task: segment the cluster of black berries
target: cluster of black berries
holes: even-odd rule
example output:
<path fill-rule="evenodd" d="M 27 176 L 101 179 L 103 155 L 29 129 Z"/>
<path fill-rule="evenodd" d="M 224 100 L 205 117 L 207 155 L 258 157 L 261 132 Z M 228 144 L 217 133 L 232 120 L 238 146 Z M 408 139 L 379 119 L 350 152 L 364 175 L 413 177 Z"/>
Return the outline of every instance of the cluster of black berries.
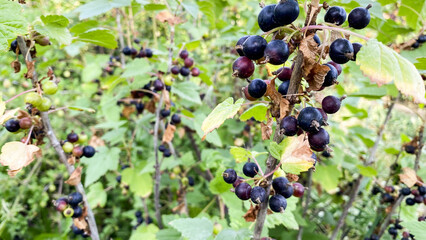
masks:
<path fill-rule="evenodd" d="M 412 197 L 407 197 L 405 200 L 406 204 L 410 206 L 417 204 L 422 204 L 420 203 L 426 204 L 426 187 L 424 186 L 418 186 L 417 189 L 413 188 L 411 189 L 407 187 L 402 188 L 399 190 L 399 194 L 403 196 L 407 196 L 412 195 Z M 381 192 L 381 198 L 382 202 L 389 203 L 393 203 L 395 200 L 395 196 L 396 192 L 394 187 L 392 186 L 386 186 L 384 187 L 384 191 L 378 186 L 374 186 L 372 190 L 372 195 L 376 195 Z"/>
<path fill-rule="evenodd" d="M 120 60 L 121 60 L 119 56 L 110 56 L 109 60 L 107 64 L 103 69 L 104 72 L 110 75 L 113 75 L 116 68 L 121 66 Z M 98 84 L 100 83 L 98 80 Z"/>
<path fill-rule="evenodd" d="M 16 132 L 20 130 L 21 129 L 30 129 L 33 124 L 31 117 L 23 117 L 25 118 L 18 119 L 12 118 L 5 122 L 4 126 L 8 132 Z"/>
<path fill-rule="evenodd" d="M 144 218 L 142 217 L 142 213 L 141 211 L 137 211 L 135 212 L 135 216 L 137 219 L 137 223 L 133 228 L 133 229 L 137 229 L 137 227 L 138 227 L 144 222 Z M 152 223 L 153 221 L 153 219 L 149 216 L 148 216 L 146 224 L 147 224 L 147 225 Z"/>
<path fill-rule="evenodd" d="M 96 152 L 95 148 L 89 145 L 83 147 L 78 144 L 83 144 L 87 142 L 88 138 L 88 136 L 87 135 L 83 133 L 79 135 L 73 131 L 67 135 L 67 139 L 61 142 L 62 146 L 63 149 L 65 153 L 71 154 L 78 159 L 79 158 L 83 156 L 89 158 L 90 158 L 94 156 Z"/>
<path fill-rule="evenodd" d="M 189 57 L 189 53 L 187 50 L 183 50 L 179 53 L 179 57 L 183 60 L 183 65 L 181 68 L 179 65 L 179 61 L 177 60 L 173 61 L 174 66 L 172 66 L 171 70 L 170 70 L 172 74 L 177 75 L 179 74 L 185 77 L 189 76 L 190 74 L 194 77 L 195 77 L 199 76 L 201 72 L 200 71 L 197 67 L 193 67 L 194 63 L 194 59 L 193 59 Z"/>
<path fill-rule="evenodd" d="M 246 200 L 251 199 L 252 203 L 259 204 L 265 201 L 268 197 L 265 189 L 261 186 L 257 186 L 253 187 L 247 183 L 245 179 L 237 175 L 236 171 L 233 169 L 226 169 L 222 175 L 225 182 L 229 184 L 233 184 L 235 194 L 238 198 L 242 200 Z M 275 194 L 270 197 L 269 202 L 269 206 L 272 211 L 277 212 L 284 212 L 287 206 L 287 202 L 286 198 L 293 196 L 299 197 L 303 196 L 304 191 L 304 187 L 299 183 L 289 183 L 288 179 L 284 177 L 278 177 L 273 180 L 272 184 Z M 243 173 L 248 177 L 252 178 L 257 175 L 259 170 L 258 165 L 252 162 L 247 162 L 243 167 Z"/>
<path fill-rule="evenodd" d="M 45 133 L 42 126 L 39 124 L 35 124 L 40 122 L 38 120 L 34 120 L 34 122 L 32 116 L 19 116 L 16 118 L 12 118 L 6 121 L 4 124 L 5 129 L 10 132 L 15 133 L 24 132 L 28 134 L 30 128 L 33 127 L 32 131 L 30 136 L 25 136 L 21 138 L 21 142 L 27 144 L 25 143 L 29 143 L 31 144 L 34 139 L 40 140 L 44 137 Z M 30 139 L 27 138 L 29 137 Z"/>
<path fill-rule="evenodd" d="M 163 153 L 163 157 L 167 158 L 171 156 L 172 154 L 169 148 L 168 149 L 165 145 L 161 144 L 160 146 L 159 144 L 158 150 Z"/>
<path fill-rule="evenodd" d="M 426 42 L 426 35 L 423 35 L 419 36 L 415 43 L 410 47 L 414 48 L 417 48 L 422 44 L 425 42 Z"/>
<path fill-rule="evenodd" d="M 122 49 L 122 53 L 126 56 L 130 56 L 133 58 L 152 58 L 153 56 L 153 51 L 149 48 L 147 48 L 141 47 L 139 51 L 137 51 L 134 47 L 130 46 L 127 46 Z M 134 43 L 135 43 L 138 45 L 140 45 L 140 40 L 138 39 L 134 39 Z"/>
<path fill-rule="evenodd" d="M 72 193 L 66 197 L 62 197 L 53 202 L 54 205 L 57 211 L 62 212 L 65 217 L 80 218 L 83 214 L 83 208 L 78 204 L 82 203 L 83 199 L 83 198 L 82 194 L 78 192 L 73 192 L 75 193 Z M 80 235 L 84 237 L 88 237 L 90 236 L 86 233 L 85 233 L 84 229 L 79 229 L 77 226 L 73 225 L 71 227 L 73 233 L 77 235 Z"/>
<path fill-rule="evenodd" d="M 398 230 L 402 230 L 403 228 L 403 226 L 399 224 L 400 222 L 400 220 L 396 220 L 394 224 L 390 227 L 388 228 L 388 232 L 392 237 L 393 239 L 397 239 L 396 238 L 398 234 Z M 413 234 L 411 234 L 407 231 L 405 231 L 402 233 L 402 237 L 401 240 L 408 240 L 412 239 L 413 240 L 415 239 Z"/>
<path fill-rule="evenodd" d="M 129 103 L 124 102 L 126 101 L 120 101 L 122 100 L 117 101 L 117 105 L 123 105 L 128 107 L 129 106 L 134 105 L 136 110 L 137 114 L 141 114 L 144 110 L 145 108 L 145 104 L 139 99 L 133 99 L 129 101 Z"/>

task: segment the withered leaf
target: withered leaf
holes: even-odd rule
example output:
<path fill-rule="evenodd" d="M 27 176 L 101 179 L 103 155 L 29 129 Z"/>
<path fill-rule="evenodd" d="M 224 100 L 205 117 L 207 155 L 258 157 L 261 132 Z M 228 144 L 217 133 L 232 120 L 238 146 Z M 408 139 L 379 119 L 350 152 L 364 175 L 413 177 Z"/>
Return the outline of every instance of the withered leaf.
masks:
<path fill-rule="evenodd" d="M 82 168 L 81 166 L 77 168 L 76 168 L 69 178 L 69 179 L 64 182 L 70 185 L 74 186 L 78 185 L 81 181 Z"/>
<path fill-rule="evenodd" d="M 95 135 L 94 135 L 90 138 L 89 143 L 89 145 L 96 148 L 97 147 L 101 146 L 105 146 L 105 142 L 99 137 Z"/>
<path fill-rule="evenodd" d="M 282 168 L 285 172 L 289 173 L 298 174 L 302 172 L 306 171 L 313 167 L 315 160 L 311 157 L 313 152 L 310 148 L 308 141 L 303 134 L 295 138 L 288 138 L 284 139 L 286 147 L 281 157 Z"/>
<path fill-rule="evenodd" d="M 176 16 L 175 16 L 168 11 L 166 10 L 161 12 L 156 15 L 156 19 L 160 21 L 161 22 L 167 22 L 171 25 L 175 25 L 183 22 L 184 21 L 180 18 Z"/>
<path fill-rule="evenodd" d="M 290 102 L 285 98 L 281 98 L 280 103 L 280 120 L 282 120 L 290 111 Z"/>
<path fill-rule="evenodd" d="M 15 108 L 15 109 L 5 111 L 5 112 L 0 118 L 0 124 L 2 124 L 6 122 L 8 120 L 14 117 L 15 113 L 19 110 L 19 108 Z"/>
<path fill-rule="evenodd" d="M 17 118 L 20 119 L 28 117 L 32 117 L 31 116 L 27 111 L 19 110 L 18 113 Z"/>
<path fill-rule="evenodd" d="M 415 185 L 417 181 L 417 176 L 416 172 L 413 169 L 406 167 L 404 168 L 403 169 L 403 173 L 399 174 L 400 181 L 406 185 L 411 188 L 411 187 Z"/>
<path fill-rule="evenodd" d="M 68 164 L 73 165 L 76 163 L 76 159 L 75 156 L 72 155 L 72 156 L 67 159 Z"/>
<path fill-rule="evenodd" d="M 41 149 L 34 145 L 27 145 L 19 141 L 12 141 L 14 142 L 9 142 L 4 145 L 1 150 L 0 160 L 0 164 L 4 166 L 8 166 L 10 171 L 9 175 L 13 174 L 14 175 L 19 172 L 22 168 L 29 165 L 34 159 L 34 157 L 41 157 Z"/>
<path fill-rule="evenodd" d="M 156 108 L 155 107 L 155 103 L 154 99 L 151 99 L 145 106 L 145 110 L 146 108 L 149 112 L 154 113 L 155 113 Z"/>
<path fill-rule="evenodd" d="M 32 79 L 34 77 L 35 67 L 35 60 L 31 61 L 26 61 L 27 69 L 27 73 L 25 73 L 25 78 L 30 79 Z"/>
<path fill-rule="evenodd" d="M 17 60 L 15 60 L 11 62 L 11 66 L 14 70 L 15 73 L 19 73 L 21 69 L 21 63 Z"/>
<path fill-rule="evenodd" d="M 270 139 L 271 136 L 273 131 L 272 130 L 272 119 L 269 115 L 269 111 L 267 114 L 267 122 L 265 123 L 261 122 L 261 126 L 262 140 L 266 140 Z"/>
<path fill-rule="evenodd" d="M 170 96 L 168 91 L 164 90 L 162 92 L 163 96 L 163 100 L 165 104 L 165 109 L 168 110 L 170 109 L 171 105 Z"/>
<path fill-rule="evenodd" d="M 85 219 L 81 217 L 77 218 L 73 218 L 73 222 L 75 226 L 79 229 L 84 230 L 86 229 L 88 225 Z"/>
<path fill-rule="evenodd" d="M 174 136 L 174 131 L 175 133 L 176 127 L 174 125 L 170 124 L 169 123 L 163 135 L 162 142 L 164 143 L 168 143 L 172 141 Z"/>
<path fill-rule="evenodd" d="M 122 115 L 127 119 L 129 119 L 131 114 L 135 112 L 136 110 L 134 106 L 125 106 L 122 111 Z"/>
<path fill-rule="evenodd" d="M 260 209 L 260 206 L 258 205 L 251 205 L 250 208 L 243 216 L 247 223 L 248 222 L 254 222 L 256 220 L 258 213 Z M 273 213 L 268 207 L 267 213 L 268 215 Z"/>

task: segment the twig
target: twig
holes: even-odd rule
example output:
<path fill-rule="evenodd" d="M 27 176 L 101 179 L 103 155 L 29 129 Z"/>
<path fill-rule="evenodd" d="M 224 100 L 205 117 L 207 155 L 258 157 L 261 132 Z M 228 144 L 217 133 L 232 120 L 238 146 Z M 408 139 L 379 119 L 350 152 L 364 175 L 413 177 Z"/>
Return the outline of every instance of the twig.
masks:
<path fill-rule="evenodd" d="M 121 17 L 119 9 L 115 9 L 116 11 L 116 19 L 117 29 L 119 37 L 120 45 L 120 55 L 121 67 L 124 68 L 125 68 L 125 56 L 122 51 L 125 45 L 124 41 L 123 32 L 121 24 Z"/>
<path fill-rule="evenodd" d="M 34 89 L 30 89 L 22 92 L 16 95 L 5 101 L 6 104 L 20 96 L 27 93 L 32 92 L 37 90 L 37 88 L 32 88 Z"/>
<path fill-rule="evenodd" d="M 423 143 L 423 139 L 424 129 L 425 125 L 422 125 L 420 128 L 418 135 L 419 138 L 418 143 L 418 147 L 417 149 L 415 162 L 414 166 L 414 170 L 417 172 L 419 168 L 420 157 L 421 155 L 422 149 L 424 145 Z"/>
<path fill-rule="evenodd" d="M 262 177 L 263 175 L 264 177 L 263 169 L 262 171 L 261 167 L 258 162 L 254 156 L 252 156 L 252 157 L 254 161 L 258 167 Z"/>
<path fill-rule="evenodd" d="M 399 207 L 402 202 L 403 198 L 404 200 L 404 195 L 400 194 L 397 199 L 392 206 L 392 207 L 389 213 L 387 213 L 385 220 L 384 220 L 378 235 L 380 239 L 381 237 L 384 233 L 388 226 L 389 226 L 391 218 L 392 218 L 393 214 L 398 207 Z"/>
<path fill-rule="evenodd" d="M 164 98 L 162 93 L 156 109 L 156 115 L 154 129 L 154 141 L 155 163 L 155 180 L 154 195 L 155 213 L 157 220 L 159 229 L 163 229 L 163 225 L 161 217 L 161 210 L 160 212 L 161 206 L 159 201 L 160 195 L 160 191 L 161 173 L 159 157 L 158 148 L 158 133 L 160 121 L 160 113 L 163 103 Z"/>
<path fill-rule="evenodd" d="M 307 189 L 308 187 L 306 194 L 305 193 L 306 198 L 305 199 L 305 203 L 304 208 L 302 213 L 302 217 L 305 217 L 309 206 L 311 192 L 312 178 L 313 170 L 311 167 L 308 172 L 308 182 Z M 302 240 L 303 232 L 303 226 L 300 226 L 299 228 L 298 237 L 297 235 L 297 240 Z"/>
<path fill-rule="evenodd" d="M 73 165 L 68 164 L 67 157 L 61 146 L 61 145 L 53 131 L 48 114 L 47 112 L 41 112 L 40 114 L 45 130 L 47 136 L 51 144 L 54 148 L 61 162 L 66 166 L 67 170 L 70 175 L 74 172 L 75 169 Z M 99 235 L 94 215 L 88 203 L 87 197 L 83 186 L 80 182 L 76 187 L 76 190 L 82 194 L 83 198 L 83 203 L 87 210 L 87 221 L 89 225 L 91 238 L 94 240 L 100 240 Z M 18 35 L 17 39 L 18 45 L 22 53 L 26 56 L 25 60 L 31 63 L 32 59 L 31 54 L 28 54 L 29 50 L 23 37 Z M 34 85 L 38 81 L 38 77 L 36 71 L 34 70 L 32 81 Z"/>

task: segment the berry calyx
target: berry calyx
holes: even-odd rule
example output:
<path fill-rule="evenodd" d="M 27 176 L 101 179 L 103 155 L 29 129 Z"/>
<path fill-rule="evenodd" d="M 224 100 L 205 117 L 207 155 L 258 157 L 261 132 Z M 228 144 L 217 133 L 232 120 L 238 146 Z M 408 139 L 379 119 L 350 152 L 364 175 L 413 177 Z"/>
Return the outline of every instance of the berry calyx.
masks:
<path fill-rule="evenodd" d="M 343 98 L 339 98 L 330 95 L 330 96 L 325 97 L 322 101 L 322 108 L 325 113 L 332 114 L 336 113 L 340 109 L 341 105 L 341 100 L 345 99 Z"/>
<path fill-rule="evenodd" d="M 9 119 L 11 120 L 6 121 L 5 126 L 6 130 L 10 132 L 17 132 L 20 128 L 20 121 L 15 119 Z"/>
<path fill-rule="evenodd" d="M 89 158 L 93 157 L 95 154 L 96 150 L 91 146 L 85 146 L 83 149 L 83 156 Z"/>
<path fill-rule="evenodd" d="M 298 121 L 298 126 L 303 130 L 310 133 L 314 133 L 319 131 L 319 127 L 323 124 L 323 117 L 320 111 L 317 109 L 313 107 L 307 107 L 303 109 L 302 109 L 299 114 L 297 119 Z"/>
<path fill-rule="evenodd" d="M 223 174 L 222 173 L 223 178 L 226 183 L 230 184 L 234 183 L 237 179 L 237 174 L 234 169 L 228 169 L 226 170 L 225 170 Z"/>
<path fill-rule="evenodd" d="M 366 8 L 358 7 L 354 9 L 349 13 L 348 18 L 349 27 L 351 27 L 357 29 L 362 29 L 366 27 L 369 23 L 371 19 L 370 13 L 369 13 L 368 9 L 372 7 L 370 3 Z"/>
<path fill-rule="evenodd" d="M 242 183 L 240 183 L 235 189 L 235 193 L 239 199 L 240 198 L 242 200 L 246 200 L 250 199 L 251 191 L 252 188 L 251 187 L 248 183 L 244 182 Z"/>
<path fill-rule="evenodd" d="M 258 204 L 259 204 L 265 201 L 266 199 L 266 193 L 265 189 L 259 186 L 255 186 L 257 187 L 252 188 L 250 195 L 250 198 L 253 203 Z"/>
<path fill-rule="evenodd" d="M 264 51 L 264 54 L 266 58 L 266 61 L 273 65 L 280 65 L 284 63 L 288 58 L 290 53 L 289 54 L 289 49 L 287 43 L 282 40 L 271 40 L 267 45 Z"/>
<path fill-rule="evenodd" d="M 349 60 L 353 59 L 354 54 L 354 50 L 352 44 L 346 39 L 340 38 L 333 41 L 334 42 L 330 45 L 330 49 L 329 54 L 331 59 L 335 62 L 339 64 L 343 64 L 348 62 Z"/>
<path fill-rule="evenodd" d="M 276 5 L 274 4 L 264 6 L 258 16 L 258 23 L 259 27 L 262 31 L 267 32 L 279 26 L 279 24 L 275 21 L 274 16 L 274 12 Z"/>
<path fill-rule="evenodd" d="M 334 6 L 330 8 L 329 8 L 324 17 L 324 21 L 330 23 L 338 25 L 342 25 L 346 20 L 346 16 L 347 16 L 346 12 L 344 9 L 344 8 L 338 6 Z"/>
<path fill-rule="evenodd" d="M 255 98 L 261 98 L 266 92 L 267 88 L 267 84 L 261 79 L 253 79 L 248 86 L 248 92 L 250 95 L 251 96 Z"/>
<path fill-rule="evenodd" d="M 273 195 L 269 200 L 269 206 L 272 211 L 277 212 L 283 213 L 285 210 L 287 206 L 287 200 L 281 195 Z"/>
<path fill-rule="evenodd" d="M 247 57 L 243 56 L 238 58 L 234 61 L 232 68 L 233 68 L 233 74 L 231 74 L 235 77 L 244 78 L 248 78 L 253 75 L 255 68 L 255 66 L 252 60 L 251 60 Z"/>
<path fill-rule="evenodd" d="M 280 127 L 283 131 L 284 135 L 288 136 L 292 136 L 296 135 L 299 129 L 298 127 L 297 120 L 295 117 L 291 116 L 286 116 L 280 123 Z"/>
<path fill-rule="evenodd" d="M 253 177 L 257 175 L 259 171 L 258 165 L 252 162 L 248 162 L 244 164 L 243 169 L 243 173 L 248 177 Z"/>
<path fill-rule="evenodd" d="M 290 24 L 296 20 L 299 14 L 299 5 L 297 1 L 295 0 L 281 0 L 276 6 L 274 10 L 274 18 L 277 23 L 282 26 Z"/>
<path fill-rule="evenodd" d="M 308 141 L 310 145 L 311 148 L 316 151 L 324 151 L 329 143 L 329 135 L 327 131 L 324 129 L 322 128 L 321 127 L 317 133 L 308 133 Z"/>
<path fill-rule="evenodd" d="M 264 52 L 267 45 L 267 42 L 263 37 L 255 35 L 256 36 L 250 36 L 243 44 L 243 49 L 244 55 L 250 59 L 254 60 L 258 60 L 264 56 Z"/>

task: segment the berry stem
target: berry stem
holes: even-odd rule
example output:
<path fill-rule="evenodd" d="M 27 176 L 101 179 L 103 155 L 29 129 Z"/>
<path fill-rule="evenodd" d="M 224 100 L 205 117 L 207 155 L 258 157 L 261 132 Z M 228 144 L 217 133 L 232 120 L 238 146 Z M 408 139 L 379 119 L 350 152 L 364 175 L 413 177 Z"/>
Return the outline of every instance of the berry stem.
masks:
<path fill-rule="evenodd" d="M 33 124 L 29 130 L 29 132 L 27 138 L 25 142 L 25 145 L 28 145 L 29 141 L 30 141 L 32 132 L 34 127 L 34 126 Z"/>
<path fill-rule="evenodd" d="M 32 92 L 38 89 L 34 88 L 32 89 L 30 89 L 20 93 L 16 95 L 5 101 L 6 104 L 19 97 L 20 96 L 30 92 Z"/>
<path fill-rule="evenodd" d="M 351 31 L 336 27 L 325 26 L 321 25 L 311 25 L 309 26 L 304 27 L 299 31 L 303 32 L 309 30 L 320 29 L 324 30 L 324 29 L 337 31 L 340 32 L 352 35 L 365 40 L 368 41 L 369 39 L 369 38 L 359 34 L 355 33 Z"/>
<path fill-rule="evenodd" d="M 252 156 L 252 157 L 254 161 L 258 167 L 259 169 L 259 171 L 263 177 L 264 175 L 263 170 L 262 169 L 258 162 L 254 156 Z"/>

